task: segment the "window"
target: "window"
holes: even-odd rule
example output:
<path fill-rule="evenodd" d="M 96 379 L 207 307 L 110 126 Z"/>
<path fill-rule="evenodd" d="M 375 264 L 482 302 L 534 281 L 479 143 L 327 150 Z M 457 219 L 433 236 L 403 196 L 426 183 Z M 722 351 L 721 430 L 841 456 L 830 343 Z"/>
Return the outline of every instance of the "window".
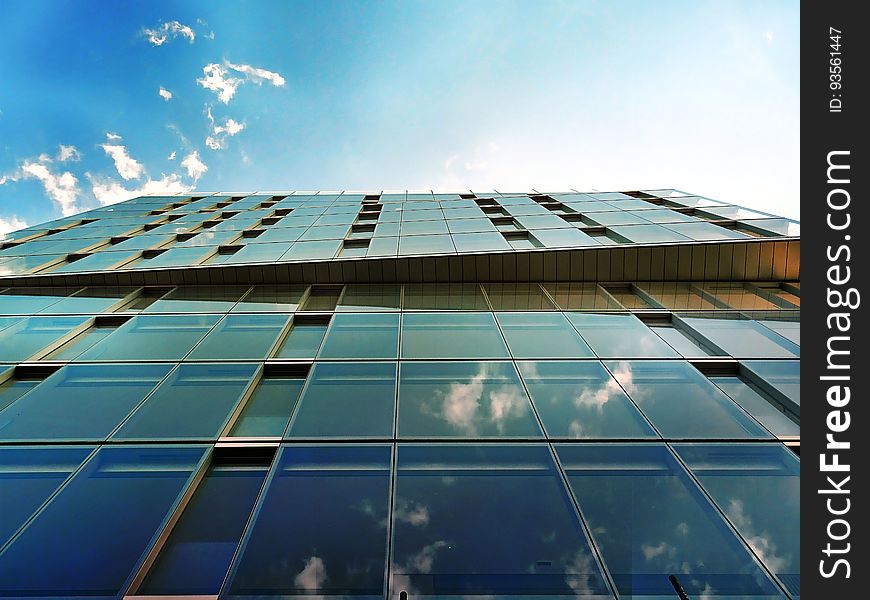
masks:
<path fill-rule="evenodd" d="M 598 361 L 520 362 L 517 365 L 548 436 L 577 439 L 604 438 L 653 438 L 658 436 L 625 393 L 620 385 Z"/>
<path fill-rule="evenodd" d="M 293 317 L 291 326 L 275 357 L 280 358 L 313 358 L 317 353 L 329 324 L 329 317 L 314 317 L 297 315 Z"/>
<path fill-rule="evenodd" d="M 212 360 L 216 359 L 227 360 L 266 359 L 289 318 L 287 314 L 255 314 L 247 315 L 235 314 L 224 317 L 205 337 L 188 356 L 188 360 Z"/>
<path fill-rule="evenodd" d="M 205 453 L 203 446 L 125 447 L 102 447 L 5 550 L 0 558 L 0 596 L 68 596 L 72 590 L 76 595 L 96 598 L 113 598 L 120 594 L 151 540 L 159 529 Z"/>
<path fill-rule="evenodd" d="M 312 286 L 309 295 L 305 300 L 302 310 L 307 311 L 334 311 L 342 291 L 342 286 Z"/>
<path fill-rule="evenodd" d="M 406 590 L 411 598 L 460 596 L 573 597 L 610 598 L 609 589 L 546 445 L 467 445 L 399 445 L 393 520 L 393 559 L 391 588 L 396 595 Z"/>
<path fill-rule="evenodd" d="M 747 549 L 663 445 L 619 445 L 584 444 L 557 446 L 557 453 L 567 473 L 570 485 L 619 593 L 623 596 L 675 598 L 676 594 L 668 577 L 674 576 L 690 598 L 701 598 L 713 594 L 724 597 L 780 597 L 777 588 L 756 562 Z"/>
<path fill-rule="evenodd" d="M 562 313 L 498 313 L 497 318 L 511 353 L 514 358 L 577 358 L 594 357 L 593 352 L 568 321 Z"/>
<path fill-rule="evenodd" d="M 603 358 L 667 358 L 679 356 L 672 348 L 657 336 L 633 314 L 567 313 L 568 318 L 597 355 Z"/>
<path fill-rule="evenodd" d="M 371 312 L 397 310 L 400 304 L 401 286 L 394 284 L 352 284 L 346 286 L 336 310 L 348 312 Z"/>
<path fill-rule="evenodd" d="M 407 313 L 403 316 L 402 329 L 402 346 L 401 357 L 408 358 L 508 358 L 509 354 L 493 315 L 489 313 Z"/>
<path fill-rule="evenodd" d="M 766 396 L 763 391 L 753 384 L 736 375 L 727 375 L 725 376 L 711 376 L 710 380 L 714 383 L 747 412 L 757 420 L 767 429 L 776 436 L 800 436 L 799 416 L 795 415 L 780 403 Z"/>
<path fill-rule="evenodd" d="M 755 321 L 738 318 L 706 318 L 698 316 L 685 316 L 681 319 L 689 326 L 710 342 L 735 358 L 796 358 L 800 356 L 800 347 L 777 333 Z"/>
<path fill-rule="evenodd" d="M 267 472 L 267 465 L 238 464 L 219 462 L 210 467 L 160 552 L 141 586 L 136 591 L 137 595 L 215 595 L 219 592 Z"/>
<path fill-rule="evenodd" d="M 397 358 L 398 350 L 399 314 L 335 314 L 319 354 L 319 358 L 334 359 L 350 359 L 355 358 L 364 359 Z"/>
<path fill-rule="evenodd" d="M 698 371 L 687 363 L 680 361 L 613 361 L 605 364 L 615 378 L 661 434 L 667 438 L 758 438 L 771 437 L 768 433 Z"/>
<path fill-rule="evenodd" d="M 229 311 L 249 288 L 246 286 L 182 286 L 176 288 L 152 304 L 145 311 L 149 313 L 158 312 L 178 312 L 187 313 L 204 312 L 209 313 Z"/>
<path fill-rule="evenodd" d="M 248 387 L 257 368 L 256 364 L 181 364 L 122 425 L 112 438 L 149 440 L 168 439 L 215 439 L 223 429 L 231 413 Z"/>
<path fill-rule="evenodd" d="M 390 447 L 381 445 L 308 446 L 295 444 L 281 448 L 274 475 L 257 508 L 257 518 L 250 528 L 228 580 L 228 597 L 298 596 L 380 598 L 385 595 L 385 576 L 387 557 L 387 532 L 390 479 Z"/>
<path fill-rule="evenodd" d="M 246 404 L 241 414 L 229 433 L 230 437 L 279 437 L 284 433 L 305 381 L 305 373 L 291 369 L 273 370 L 263 375 Z M 265 369 L 270 369 L 273 365 L 267 365 Z"/>
<path fill-rule="evenodd" d="M 392 437 L 394 420 L 396 367 L 395 363 L 319 363 L 315 365 L 290 426 L 288 436 L 297 438 L 330 437 Z"/>
<path fill-rule="evenodd" d="M 13 362 L 24 361 L 36 354 L 40 350 L 47 347 L 81 326 L 87 321 L 87 317 L 27 317 L 0 331 L 0 361 L 8 361 Z"/>
<path fill-rule="evenodd" d="M 233 308 L 231 312 L 292 312 L 297 309 L 300 301 L 308 286 L 295 284 L 285 285 L 274 284 L 254 286 Z"/>
<path fill-rule="evenodd" d="M 404 289 L 404 308 L 408 310 L 489 310 L 489 306 L 478 284 L 446 284 L 405 284 Z"/>
<path fill-rule="evenodd" d="M 520 283 L 484 284 L 487 295 L 494 310 L 556 310 L 555 306 L 545 293 L 540 285 L 536 283 L 528 284 Z"/>
<path fill-rule="evenodd" d="M 118 425 L 157 385 L 170 370 L 171 365 L 69 365 L 54 373 L 31 391 L 0 413 L 0 439 L 24 441 L 34 440 L 59 441 L 103 441 Z"/>
<path fill-rule="evenodd" d="M 612 297 L 604 292 L 596 283 L 550 283 L 545 285 L 546 289 L 554 298 L 561 309 L 565 310 L 618 309 L 623 308 Z"/>
<path fill-rule="evenodd" d="M 1 411 L 27 393 L 44 379 L 44 374 L 34 374 L 29 376 L 19 371 L 17 373 L 15 367 L 7 367 L 0 371 L 0 411 Z"/>
<path fill-rule="evenodd" d="M 540 437 L 541 433 L 527 395 L 511 362 L 439 362 L 427 363 L 403 362 L 400 369 L 398 433 L 404 437 Z"/>
<path fill-rule="evenodd" d="M 59 361 L 70 361 L 74 359 L 116 330 L 124 321 L 123 317 L 120 321 L 113 318 L 107 319 L 98 317 L 95 321 L 92 326 L 41 358 L 42 360 Z"/>
<path fill-rule="evenodd" d="M 79 360 L 85 361 L 138 360 L 180 360 L 202 339 L 219 319 L 219 315 L 139 315 L 127 322 L 110 335 L 96 344 L 79 356 Z"/>

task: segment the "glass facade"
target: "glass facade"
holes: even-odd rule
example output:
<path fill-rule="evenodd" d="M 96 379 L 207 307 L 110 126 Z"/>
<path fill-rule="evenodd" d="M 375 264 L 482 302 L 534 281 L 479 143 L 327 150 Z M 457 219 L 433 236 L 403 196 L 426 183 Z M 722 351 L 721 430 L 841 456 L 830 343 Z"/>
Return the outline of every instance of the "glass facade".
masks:
<path fill-rule="evenodd" d="M 622 193 L 310 192 L 143 197 L 11 234 L 0 242 L 0 598 L 91 598 L 199 596 L 229 598 L 511 598 L 672 599 L 680 588 L 691 598 L 799 598 L 800 297 L 797 223 L 674 190 L 648 190 Z"/>

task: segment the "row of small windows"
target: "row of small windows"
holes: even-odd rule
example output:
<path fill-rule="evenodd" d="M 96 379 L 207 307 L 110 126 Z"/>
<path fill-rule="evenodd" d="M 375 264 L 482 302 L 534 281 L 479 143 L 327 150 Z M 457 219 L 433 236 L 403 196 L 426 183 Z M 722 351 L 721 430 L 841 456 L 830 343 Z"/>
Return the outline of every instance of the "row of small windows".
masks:
<path fill-rule="evenodd" d="M 492 597 L 677 598 L 673 580 L 692 598 L 799 598 L 799 460 L 779 444 L 461 444 L 283 445 L 275 455 L 236 455 L 202 446 L 0 447 L 0 496 L 16 500 L 0 513 L 0 595 L 16 597 L 218 595 L 235 598 L 289 597 L 401 598 Z"/>
<path fill-rule="evenodd" d="M 799 309 L 800 305 L 800 284 L 796 282 L 708 282 L 702 283 L 639 282 L 610 284 L 578 283 L 405 284 L 352 284 L 345 286 L 278 284 L 254 286 L 104 287 L 78 288 L 9 288 L 0 292 L 0 315 L 45 314 L 93 314 L 103 312 L 245 312 L 344 311 L 370 312 L 404 310 L 626 310 L 660 309 L 701 311 L 716 310 L 771 311 Z"/>
<path fill-rule="evenodd" d="M 334 362 L 261 364 L 255 363 L 107 363 L 69 365 L 53 370 L 27 365 L 0 370 L 0 442 L 204 440 L 232 438 L 342 439 L 347 438 L 462 438 L 667 439 L 797 439 L 800 410 L 799 361 L 763 360 L 694 365 L 683 361 L 560 361 Z"/>

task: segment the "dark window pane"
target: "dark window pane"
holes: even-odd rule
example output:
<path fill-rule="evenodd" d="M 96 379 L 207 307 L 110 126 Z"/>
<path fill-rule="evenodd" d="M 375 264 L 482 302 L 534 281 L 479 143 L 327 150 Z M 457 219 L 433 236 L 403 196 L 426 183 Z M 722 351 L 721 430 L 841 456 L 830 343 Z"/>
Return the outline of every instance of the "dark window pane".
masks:
<path fill-rule="evenodd" d="M 499 437 L 506 436 L 529 437 L 542 436 L 531 406 L 512 363 L 443 362 L 421 363 L 406 362 L 401 364 L 399 399 L 399 432 L 400 436 Z"/>
<path fill-rule="evenodd" d="M 334 311 L 342 290 L 341 286 L 313 286 L 308 295 L 301 310 L 306 311 Z"/>
<path fill-rule="evenodd" d="M 397 310 L 399 306 L 401 290 L 401 286 L 396 284 L 355 284 L 346 286 L 336 311 L 354 311 L 367 312 L 391 310 Z"/>
<path fill-rule="evenodd" d="M 556 310 L 555 306 L 538 283 L 506 283 L 502 284 L 494 283 L 483 286 L 494 310 Z"/>
<path fill-rule="evenodd" d="M 594 357 L 593 352 L 568 321 L 562 313 L 498 313 L 497 318 L 513 358 L 577 358 Z"/>
<path fill-rule="evenodd" d="M 219 315 L 193 315 L 187 316 L 139 315 L 127 322 L 110 335 L 79 356 L 79 360 L 95 361 L 100 360 L 180 360 L 202 339 L 219 319 Z"/>
<path fill-rule="evenodd" d="M 676 358 L 680 356 L 635 316 L 630 314 L 567 313 L 568 318 L 597 355 L 603 358 Z"/>
<path fill-rule="evenodd" d="M 223 318 L 196 347 L 189 356 L 189 360 L 240 359 L 265 359 L 288 320 L 288 315 L 280 314 L 254 314 L 252 315 L 229 315 Z"/>
<path fill-rule="evenodd" d="M 488 310 L 489 306 L 478 284 L 405 284 L 404 289 L 404 309 L 452 310 Z"/>
<path fill-rule="evenodd" d="M 550 283 L 545 285 L 549 293 L 553 296 L 560 308 L 567 310 L 621 309 L 622 307 L 596 284 L 592 283 Z"/>
<path fill-rule="evenodd" d="M 710 377 L 714 383 L 772 433 L 777 436 L 800 436 L 799 418 L 788 411 L 783 405 L 768 397 L 755 385 L 744 380 L 737 376 Z"/>
<path fill-rule="evenodd" d="M 698 371 L 687 363 L 680 361 L 623 361 L 605 363 L 616 379 L 663 436 L 669 438 L 757 438 L 770 437 L 769 433 L 748 416 L 729 398 Z"/>
<path fill-rule="evenodd" d="M 0 440 L 84 440 L 103 441 L 168 373 L 172 365 L 68 365 L 53 374 L 28 394 L 0 413 Z"/>
<path fill-rule="evenodd" d="M 280 437 L 284 432 L 304 384 L 305 378 L 299 378 L 268 376 L 261 379 L 229 435 L 235 437 Z"/>
<path fill-rule="evenodd" d="M 796 597 L 800 596 L 800 464 L 795 455 L 780 444 L 746 445 L 676 445 L 674 448 L 716 503 L 760 559 L 777 575 L 790 593 Z"/>
<path fill-rule="evenodd" d="M 322 319 L 312 320 L 295 316 L 289 331 L 276 354 L 276 358 L 312 358 L 316 355 L 328 327 L 329 319 Z"/>
<path fill-rule="evenodd" d="M 403 358 L 508 358 L 509 354 L 493 315 L 489 313 L 407 313 L 403 316 L 402 329 L 402 350 L 401 354 Z"/>
<path fill-rule="evenodd" d="M 251 291 L 242 298 L 233 308 L 232 312 L 294 312 L 308 286 L 295 284 L 287 285 L 275 285 L 266 285 L 254 286 Z"/>
<path fill-rule="evenodd" d="M 318 363 L 314 367 L 289 430 L 289 437 L 392 437 L 395 397 L 396 363 Z"/>
<path fill-rule="evenodd" d="M 113 439 L 138 439 L 145 440 L 168 439 L 203 439 L 216 438 L 223 428 L 229 416 L 240 400 L 257 368 L 255 364 L 185 364 L 178 367 L 123 424 L 119 430 L 113 435 Z"/>
<path fill-rule="evenodd" d="M 0 555 L 0 596 L 88 596 L 94 598 L 118 597 L 138 561 L 157 532 L 205 452 L 205 447 L 103 447 Z"/>
<path fill-rule="evenodd" d="M 401 446 L 398 450 L 398 467 L 393 518 L 392 598 L 407 590 L 410 598 L 433 597 L 566 597 L 610 598 L 609 590 L 546 446 L 467 445 Z"/>
<path fill-rule="evenodd" d="M 552 437 L 587 438 L 641 438 L 658 437 L 622 389 L 619 384 L 598 361 L 566 362 L 519 362 L 517 365 L 548 435 Z"/>
<path fill-rule="evenodd" d="M 676 598 L 674 588 L 668 578 L 674 574 L 690 598 L 780 598 L 777 588 L 756 563 L 749 552 L 664 446 L 658 445 L 617 445 L 584 444 L 557 446 L 557 451 L 581 510 L 602 553 L 603 559 L 622 597 Z"/>
<path fill-rule="evenodd" d="M 0 451 L 0 546 L 6 543 L 17 530 L 67 478 L 91 452 L 93 448 L 81 447 L 2 447 Z"/>
<path fill-rule="evenodd" d="M 223 582 L 267 472 L 267 467 L 251 466 L 239 466 L 219 464 L 211 467 L 188 504 L 137 593 L 143 595 L 196 595 L 217 594 Z"/>
<path fill-rule="evenodd" d="M 331 325 L 319 354 L 319 358 L 342 359 L 362 359 L 397 358 L 398 350 L 399 314 L 338 314 L 333 317 Z"/>
<path fill-rule="evenodd" d="M 385 593 L 385 576 L 390 473 L 390 448 L 386 446 L 294 446 L 282 447 L 275 474 L 263 495 L 256 517 L 233 569 L 229 583 L 229 596 L 249 598 L 268 596 L 284 596 L 382 598 Z"/>

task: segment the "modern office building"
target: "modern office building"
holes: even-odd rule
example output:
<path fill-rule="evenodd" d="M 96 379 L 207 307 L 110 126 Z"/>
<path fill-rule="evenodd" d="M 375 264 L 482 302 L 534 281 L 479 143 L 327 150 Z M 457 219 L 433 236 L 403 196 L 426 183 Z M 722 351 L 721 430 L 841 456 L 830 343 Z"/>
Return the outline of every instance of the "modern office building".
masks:
<path fill-rule="evenodd" d="M 168 597 L 406 599 L 431 598 L 799 599 L 799 225 L 792 221 L 670 189 L 600 193 L 284 192 L 143 197 L 9 234 L 0 248 L 0 598 Z"/>

